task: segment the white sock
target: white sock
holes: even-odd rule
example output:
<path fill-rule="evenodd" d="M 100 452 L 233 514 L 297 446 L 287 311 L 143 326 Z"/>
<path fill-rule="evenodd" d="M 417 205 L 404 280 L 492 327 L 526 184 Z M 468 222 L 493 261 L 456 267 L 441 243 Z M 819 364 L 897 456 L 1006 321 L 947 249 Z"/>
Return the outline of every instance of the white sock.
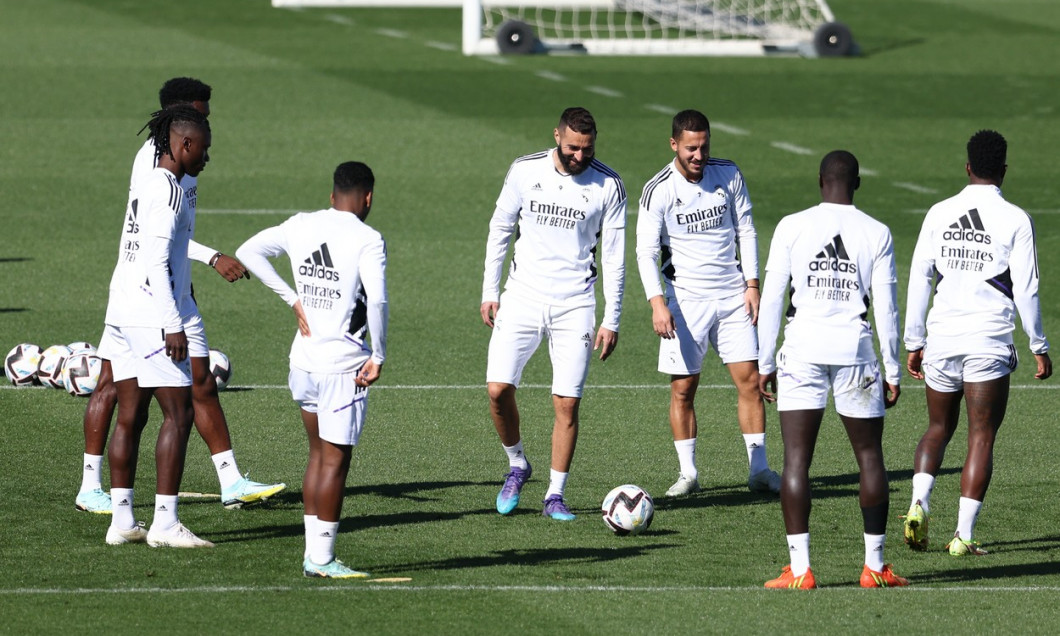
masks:
<path fill-rule="evenodd" d="M 681 476 L 691 479 L 698 479 L 698 471 L 695 464 L 696 438 L 692 438 L 685 440 L 675 440 L 674 445 L 678 456 Z"/>
<path fill-rule="evenodd" d="M 152 528 L 158 527 L 160 531 L 165 532 L 173 528 L 179 523 L 177 515 L 177 495 L 164 495 L 156 494 L 155 499 L 155 508 Z"/>
<path fill-rule="evenodd" d="M 545 498 L 555 495 L 563 496 L 569 473 L 565 472 L 561 472 L 554 469 L 550 469 L 550 480 L 548 488 L 546 492 Z"/>
<path fill-rule="evenodd" d="M 884 566 L 884 547 L 886 535 L 884 534 L 878 535 L 864 534 L 865 550 L 865 564 L 872 570 L 876 572 L 881 572 Z"/>
<path fill-rule="evenodd" d="M 318 518 L 315 522 L 313 534 L 309 537 L 310 551 L 310 558 L 313 563 L 319 565 L 326 565 L 335 559 L 334 548 L 339 526 L 339 521 L 332 522 L 324 521 Z"/>
<path fill-rule="evenodd" d="M 915 473 L 912 478 L 912 499 L 909 506 L 911 506 L 919 500 L 925 513 L 929 512 L 930 508 L 930 499 L 935 483 L 935 477 L 928 473 Z"/>
<path fill-rule="evenodd" d="M 96 489 L 101 489 L 101 469 L 104 458 L 100 455 L 94 455 L 84 454 L 83 473 L 82 482 L 80 492 L 89 492 Z"/>
<path fill-rule="evenodd" d="M 809 554 L 809 546 L 810 536 L 808 532 L 803 534 L 787 535 L 787 539 L 789 550 L 791 572 L 796 577 L 805 574 L 810 567 Z"/>
<path fill-rule="evenodd" d="M 136 523 L 133 511 L 133 496 L 134 490 L 130 488 L 111 488 L 112 506 L 112 515 L 111 526 L 121 530 L 128 530 L 134 527 Z"/>
<path fill-rule="evenodd" d="M 524 454 L 523 445 L 521 440 L 511 447 L 502 445 L 502 446 L 508 458 L 510 467 L 519 468 L 525 470 L 529 465 Z"/>
<path fill-rule="evenodd" d="M 234 456 L 234 451 L 231 449 L 211 456 L 222 491 L 235 485 L 242 477 Z"/>
<path fill-rule="evenodd" d="M 305 534 L 305 549 L 304 558 L 308 558 L 310 554 L 310 538 L 313 534 L 318 519 L 316 515 L 303 515 Z"/>
<path fill-rule="evenodd" d="M 957 533 L 961 539 L 968 541 L 972 540 L 974 531 L 978 516 L 983 502 L 964 497 L 960 497 L 959 502 L 959 513 L 958 518 Z"/>
<path fill-rule="evenodd" d="M 769 468 L 766 453 L 765 433 L 760 433 L 756 434 L 743 434 L 749 462 L 749 474 L 754 475 Z"/>

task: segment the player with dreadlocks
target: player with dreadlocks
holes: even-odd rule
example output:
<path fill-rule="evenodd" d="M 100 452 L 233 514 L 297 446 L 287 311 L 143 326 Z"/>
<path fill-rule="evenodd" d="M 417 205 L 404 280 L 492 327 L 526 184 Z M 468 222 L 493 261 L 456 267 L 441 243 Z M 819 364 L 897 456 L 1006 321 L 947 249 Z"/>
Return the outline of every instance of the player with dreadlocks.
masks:
<path fill-rule="evenodd" d="M 189 105 L 178 105 L 155 112 L 146 127 L 156 149 L 156 167 L 143 179 L 133 184 L 121 237 L 118 261 L 111 280 L 105 330 L 98 355 L 110 362 L 118 403 L 118 418 L 109 449 L 111 475 L 112 519 L 105 540 L 111 545 L 146 542 L 151 546 L 212 547 L 213 543 L 200 539 L 178 521 L 177 498 L 193 416 L 189 343 L 180 309 L 191 293 L 187 254 L 194 218 L 179 180 L 186 175 L 196 177 L 208 162 L 211 131 L 205 115 Z M 152 395 L 164 414 L 156 446 L 157 486 L 154 519 L 149 531 L 145 531 L 133 516 L 133 490 L 141 437 Z"/>
<path fill-rule="evenodd" d="M 994 443 L 1006 412 L 1011 376 L 1018 364 L 1013 338 L 1017 310 L 1035 360 L 1035 379 L 1046 380 L 1053 372 L 1044 331 L 1038 295 L 1039 281 L 1033 220 L 1026 212 L 1005 200 L 1000 189 L 1006 173 L 1007 141 L 994 130 L 980 130 L 968 141 L 965 171 L 970 182 L 960 193 L 933 206 L 927 213 L 914 252 L 910 270 L 904 342 L 908 352 L 907 369 L 914 378 L 924 380 L 929 424 L 915 451 L 911 503 L 904 527 L 905 542 L 915 551 L 927 549 L 929 501 L 948 444 L 955 432 L 963 397 L 968 417 L 967 456 L 961 472 L 957 530 L 947 547 L 952 556 L 987 554 L 972 536 L 992 475 Z"/>
<path fill-rule="evenodd" d="M 227 508 L 237 508 L 246 503 L 264 499 L 282 490 L 286 485 L 254 482 L 243 475 L 236 460 L 226 419 L 218 398 L 216 382 L 210 370 L 208 345 L 197 306 L 191 294 L 180 309 L 189 343 L 193 383 L 192 388 L 195 427 L 209 450 L 220 485 L 223 505 Z M 81 487 L 75 500 L 75 506 L 79 510 L 101 514 L 112 514 L 111 496 L 103 490 L 101 476 L 104 451 L 117 400 L 109 361 L 103 360 L 98 385 L 89 400 L 84 417 L 85 446 Z M 178 77 L 167 80 L 158 93 L 162 108 L 187 104 L 208 118 L 212 88 L 198 79 Z M 237 259 L 194 241 L 194 231 L 188 247 L 188 258 L 209 265 L 230 283 L 250 275 Z M 136 185 L 156 168 L 158 148 L 150 137 L 142 146 L 134 161 L 129 193 L 136 189 Z M 186 173 L 179 182 L 194 220 L 197 200 L 197 178 Z"/>

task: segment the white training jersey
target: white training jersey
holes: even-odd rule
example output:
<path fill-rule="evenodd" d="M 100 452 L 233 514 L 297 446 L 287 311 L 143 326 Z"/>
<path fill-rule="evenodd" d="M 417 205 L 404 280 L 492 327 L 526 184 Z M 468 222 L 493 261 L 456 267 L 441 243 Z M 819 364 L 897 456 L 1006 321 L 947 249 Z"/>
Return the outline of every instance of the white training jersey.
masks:
<path fill-rule="evenodd" d="M 297 331 L 290 351 L 290 367 L 313 373 L 343 373 L 358 370 L 370 358 L 381 365 L 385 361 L 388 314 L 388 303 L 385 277 L 386 247 L 382 236 L 352 213 L 333 209 L 296 214 L 280 225 L 266 229 L 249 239 L 237 250 L 236 255 L 253 274 L 291 306 L 299 300 L 307 318 L 311 335 L 306 337 Z M 280 277 L 267 259 L 284 253 L 289 256 L 295 285 L 294 290 Z M 371 347 L 366 342 L 366 330 L 371 338 Z"/>
<path fill-rule="evenodd" d="M 637 264 L 648 299 L 664 293 L 659 281 L 660 268 L 671 296 L 675 288 L 701 299 L 722 299 L 744 292 L 745 280 L 758 279 L 757 236 L 751 212 L 752 206 L 741 171 L 732 161 L 710 158 L 704 168 L 702 180 L 690 183 L 679 171 L 675 160 L 659 171 L 643 188 L 637 225 Z"/>
<path fill-rule="evenodd" d="M 186 174 L 178 181 L 185 194 L 186 204 L 192 214 L 192 238 L 189 242 L 188 251 L 189 259 L 194 260 L 207 264 L 217 251 L 194 241 L 195 223 L 197 208 L 197 177 Z M 156 148 L 153 139 L 148 139 L 141 147 L 134 160 L 130 180 L 130 200 L 136 184 L 143 178 L 151 173 L 157 165 Z M 179 299 L 181 313 L 185 317 L 199 312 L 190 293 L 187 297 Z M 190 279 L 190 263 L 185 263 L 184 267 L 188 269 Z"/>
<path fill-rule="evenodd" d="M 594 260 L 597 248 L 601 248 L 600 263 L 603 270 L 605 309 L 601 326 L 617 332 L 624 284 L 624 232 L 627 197 L 621 177 L 596 158 L 585 171 L 577 175 L 563 174 L 556 169 L 553 157 L 555 148 L 516 159 L 510 167 L 491 219 L 485 263 L 482 302 L 498 301 L 501 272 L 512 234 L 517 234 L 505 289 L 547 303 L 567 306 L 590 305 L 594 302 L 594 285 L 598 275 Z"/>
<path fill-rule="evenodd" d="M 898 354 L 897 280 L 892 235 L 886 226 L 851 205 L 821 203 L 815 207 L 784 217 L 776 227 L 770 247 L 759 315 L 759 371 L 765 375 L 776 370 L 775 351 L 789 280 L 791 289 L 783 342 L 784 355 L 801 362 L 834 365 L 862 364 L 876 360 L 868 312 L 871 301 L 879 338 L 886 383 L 898 385 L 901 375 Z"/>
<path fill-rule="evenodd" d="M 1015 310 L 1019 313 L 1032 353 L 1039 354 L 1048 351 L 1049 345 L 1043 331 L 1038 295 L 1039 279 L 1033 221 L 1022 209 L 1006 201 L 997 186 L 974 184 L 965 187 L 960 193 L 933 206 L 926 215 L 916 245 L 910 271 L 904 341 L 907 349 L 913 351 L 926 347 L 925 356 L 936 359 L 976 353 L 999 343 L 1010 345 L 1015 327 Z M 927 312 L 933 281 L 935 289 L 931 309 Z"/>
<path fill-rule="evenodd" d="M 163 168 L 154 168 L 148 175 L 138 180 L 130 193 L 121 238 L 118 261 L 110 281 L 109 299 L 105 322 L 115 327 L 160 327 L 170 334 L 183 330 L 178 301 L 186 295 L 190 297 L 190 281 L 188 267 L 188 244 L 193 228 L 193 215 L 187 206 L 185 195 L 174 174 Z"/>

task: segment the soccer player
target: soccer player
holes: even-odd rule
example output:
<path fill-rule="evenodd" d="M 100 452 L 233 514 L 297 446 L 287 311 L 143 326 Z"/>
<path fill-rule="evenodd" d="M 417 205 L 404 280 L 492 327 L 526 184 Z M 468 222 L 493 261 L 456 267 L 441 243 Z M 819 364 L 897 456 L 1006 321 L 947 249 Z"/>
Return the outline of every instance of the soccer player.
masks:
<path fill-rule="evenodd" d="M 274 495 L 285 488 L 285 484 L 268 484 L 251 481 L 241 473 L 235 458 L 227 422 L 218 397 L 216 382 L 209 368 L 209 350 L 201 317 L 193 295 L 183 298 L 180 309 L 186 333 L 191 334 L 189 353 L 192 362 L 194 422 L 197 430 L 207 445 L 220 483 L 223 505 L 230 509 Z M 97 386 L 89 400 L 84 417 L 85 447 L 81 488 L 75 499 L 75 507 L 79 510 L 101 514 L 111 514 L 111 496 L 102 489 L 101 478 L 103 454 L 117 401 L 110 361 L 103 359 Z M 198 79 L 178 77 L 167 81 L 160 90 L 159 98 L 162 108 L 178 105 L 189 105 L 208 117 L 212 88 Z M 207 264 L 231 283 L 247 276 L 244 266 L 237 260 L 191 239 L 188 248 L 188 258 Z M 152 173 L 156 164 L 156 149 L 153 139 L 148 139 L 141 148 L 134 161 L 130 183 L 130 201 L 138 184 Z M 186 174 L 179 180 L 192 215 L 192 233 L 194 237 L 194 216 L 197 205 L 197 177 Z"/>
<path fill-rule="evenodd" d="M 153 547 L 212 548 L 213 544 L 198 537 L 178 521 L 177 498 L 193 416 L 191 363 L 188 357 L 189 340 L 180 311 L 182 297 L 191 295 L 187 263 L 188 241 L 193 229 L 193 213 L 178 182 L 186 173 L 196 177 L 208 162 L 211 133 L 205 116 L 190 106 L 177 106 L 155 112 L 148 125 L 150 138 L 155 141 L 157 166 L 147 177 L 136 182 L 129 198 L 116 267 L 111 280 L 105 330 L 98 355 L 110 363 L 118 404 L 117 422 L 108 452 L 111 471 L 112 518 L 105 539 L 111 545 L 146 542 Z M 157 486 L 153 524 L 146 533 L 133 514 L 133 491 L 141 436 L 152 395 L 164 414 L 156 446 Z"/>
<path fill-rule="evenodd" d="M 679 478 L 665 493 L 669 497 L 686 495 L 700 490 L 695 454 L 698 429 L 694 403 L 707 347 L 713 347 L 729 371 L 738 392 L 737 417 L 749 459 L 749 490 L 779 492 L 780 476 L 768 466 L 765 441 L 765 409 L 758 387 L 758 343 L 755 331 L 760 303 L 756 233 L 752 217 L 752 207 L 741 171 L 729 160 L 710 157 L 710 129 L 707 117 L 697 110 L 684 110 L 673 117 L 670 145 L 676 157 L 644 186 L 637 225 L 637 265 L 652 311 L 653 330 L 661 338 L 658 370 L 671 376 L 669 417 L 680 468 Z M 660 254 L 665 291 L 658 280 Z"/>
<path fill-rule="evenodd" d="M 1033 221 L 1022 209 L 1004 200 L 1000 188 L 1006 173 L 1007 142 L 998 132 L 983 129 L 969 138 L 965 169 L 970 183 L 958 194 L 933 206 L 927 213 L 914 252 L 910 273 L 904 341 L 908 352 L 907 369 L 912 377 L 925 380 L 929 424 L 915 451 L 911 506 L 905 519 L 905 541 L 914 551 L 927 549 L 930 497 L 948 444 L 957 426 L 963 397 L 968 419 L 968 453 L 961 474 L 957 528 L 946 548 L 955 556 L 987 554 L 973 538 L 975 525 L 992 476 L 994 442 L 1006 412 L 1011 374 L 1018 366 L 1013 338 L 1017 310 L 1036 362 L 1035 378 L 1043 381 L 1053 374 L 1048 342 L 1044 334 L 1038 296 L 1039 279 Z"/>
<path fill-rule="evenodd" d="M 553 132 L 556 147 L 515 159 L 509 169 L 489 226 L 480 317 L 492 329 L 486 374 L 491 416 L 509 462 L 509 471 L 495 502 L 498 513 L 510 514 L 517 506 L 522 488 L 533 472 L 524 452 L 515 395 L 525 364 L 546 335 L 553 368 L 552 397 L 555 415 L 552 437 L 550 482 L 544 500 L 543 516 L 567 522 L 574 519 L 563 497 L 577 439 L 579 423 L 578 411 L 593 349 L 600 351 L 599 359 L 607 360 L 617 345 L 624 277 L 624 237 L 626 193 L 619 175 L 595 158 L 596 123 L 586 108 L 566 108 Z M 601 325 L 593 337 L 595 318 L 594 286 L 598 276 L 594 258 L 598 249 L 604 277 L 605 308 Z M 503 295 L 498 294 L 502 268 L 512 234 L 516 234 L 514 253 Z"/>
<path fill-rule="evenodd" d="M 882 448 L 885 409 L 895 404 L 899 398 L 898 327 L 895 260 L 890 229 L 853 206 L 854 192 L 860 184 L 858 161 L 850 152 L 839 150 L 828 153 L 820 164 L 819 181 L 822 202 L 815 207 L 784 217 L 777 225 L 770 248 L 760 316 L 759 388 L 766 401 L 777 401 L 784 449 L 781 501 L 791 561 L 779 577 L 764 583 L 767 588 L 811 589 L 817 587 L 809 556 L 809 521 L 811 498 L 808 474 L 830 389 L 853 449 L 860 472 L 859 496 L 864 528 L 865 560 L 859 585 L 870 588 L 908 585 L 883 560 L 889 493 Z M 871 299 L 885 371 L 882 383 L 867 315 Z M 789 279 L 791 291 L 782 349 L 775 350 Z"/>
<path fill-rule="evenodd" d="M 336 167 L 330 209 L 295 215 L 279 226 L 266 229 L 246 241 L 235 253 L 256 276 L 293 308 L 299 329 L 291 346 L 289 383 L 294 401 L 298 402 L 309 443 L 309 457 L 303 488 L 306 551 L 303 561 L 304 577 L 341 578 L 365 578 L 369 574 L 352 569 L 335 558 L 335 543 L 353 446 L 357 444 L 366 418 L 368 387 L 378 379 L 385 361 L 388 306 L 385 277 L 386 247 L 380 233 L 364 223 L 371 208 L 375 176 L 365 163 L 347 162 Z M 288 254 L 297 292 L 279 276 L 267 258 Z M 370 349 L 365 340 L 366 328 L 371 338 Z"/>

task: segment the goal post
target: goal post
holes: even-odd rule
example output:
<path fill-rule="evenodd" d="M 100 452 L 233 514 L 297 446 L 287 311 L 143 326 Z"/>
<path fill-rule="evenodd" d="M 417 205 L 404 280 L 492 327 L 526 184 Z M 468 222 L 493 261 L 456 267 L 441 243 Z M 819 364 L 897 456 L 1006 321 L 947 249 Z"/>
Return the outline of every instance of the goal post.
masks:
<path fill-rule="evenodd" d="M 541 52 L 610 55 L 724 56 L 802 55 L 807 57 L 853 55 L 857 49 L 848 27 L 836 21 L 826 0 L 271 0 L 273 6 L 284 8 L 323 7 L 341 8 L 372 7 L 416 8 L 425 7 L 457 7 L 462 9 L 462 50 L 465 55 L 524 54 Z"/>
<path fill-rule="evenodd" d="M 848 55 L 854 50 L 850 31 L 836 20 L 825 0 L 463 0 L 463 52 L 467 55 L 492 55 L 504 53 L 579 52 L 600 55 L 748 56 L 779 54 L 814 56 Z"/>

